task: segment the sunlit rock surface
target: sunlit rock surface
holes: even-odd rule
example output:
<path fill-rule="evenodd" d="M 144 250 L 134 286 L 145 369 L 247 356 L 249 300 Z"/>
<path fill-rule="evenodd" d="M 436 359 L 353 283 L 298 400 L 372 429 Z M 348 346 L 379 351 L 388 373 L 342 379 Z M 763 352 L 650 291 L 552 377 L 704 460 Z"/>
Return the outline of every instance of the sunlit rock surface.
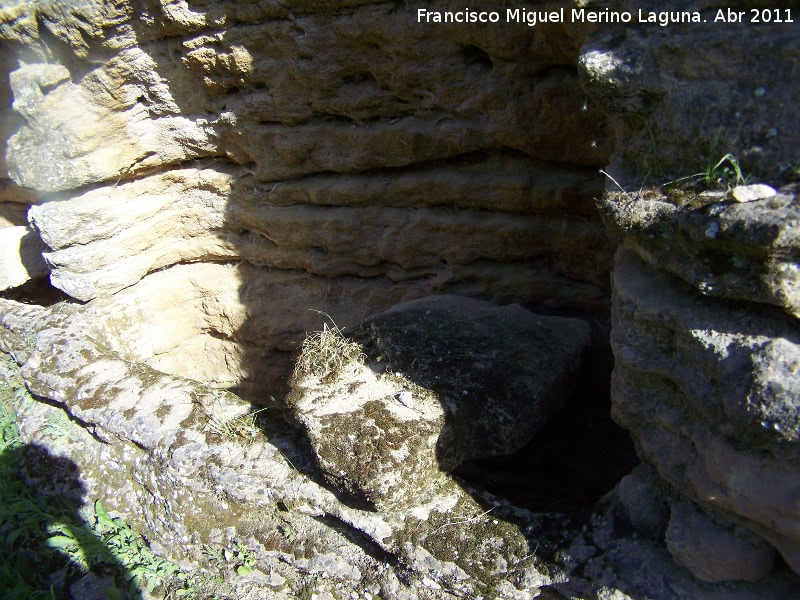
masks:
<path fill-rule="evenodd" d="M 0 16 L 0 225 L 36 238 L 11 253 L 1 278 L 23 265 L 19 282 L 50 270 L 50 280 L 70 299 L 48 308 L 0 301 L 0 348 L 16 363 L 3 362 L 21 395 L 25 387 L 35 394 L 20 422 L 30 457 L 24 475 L 42 493 L 63 493 L 53 472 L 36 470 L 48 455 L 71 460 L 84 477 L 88 496 L 160 539 L 157 552 L 208 567 L 201 549 L 244 543 L 255 558 L 253 580 L 230 579 L 240 597 L 351 596 L 365 592 L 387 598 L 501 597 L 781 599 L 797 596 L 797 579 L 770 548 L 798 571 L 796 421 L 794 368 L 796 255 L 792 228 L 798 137 L 793 71 L 798 38 L 791 24 L 744 25 L 713 22 L 718 6 L 702 1 L 674 7 L 701 11 L 708 24 L 607 26 L 582 23 L 435 26 L 416 22 L 415 3 L 344 0 L 274 2 L 62 1 L 4 4 Z M 347 330 L 394 305 L 434 295 L 454 294 L 590 323 L 592 351 L 608 353 L 614 245 L 625 246 L 615 276 L 613 416 L 630 429 L 644 463 L 596 506 L 574 516 L 531 514 L 454 478 L 437 478 L 428 501 L 391 510 L 368 510 L 325 479 L 307 437 L 283 401 L 295 351 L 305 337 L 331 319 Z M 727 198 L 663 200 L 659 184 L 706 171 L 717 186 L 766 183 L 780 193 L 733 207 Z M 704 539 L 687 534 L 686 502 L 696 503 Z M 735 560 L 716 552 L 727 540 L 739 545 Z M 596 208 L 605 186 L 601 166 L 608 174 L 603 220 Z M 668 10 L 651 2 L 614 10 Z M 731 581 L 745 562 L 752 581 Z M 498 10 L 480 0 L 470 10 Z"/>

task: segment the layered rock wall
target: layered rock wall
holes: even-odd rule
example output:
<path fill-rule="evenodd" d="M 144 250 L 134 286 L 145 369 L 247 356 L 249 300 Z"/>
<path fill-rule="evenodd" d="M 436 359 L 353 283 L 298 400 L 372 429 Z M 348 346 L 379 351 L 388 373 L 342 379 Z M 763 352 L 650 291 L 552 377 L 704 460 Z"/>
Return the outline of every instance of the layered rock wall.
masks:
<path fill-rule="evenodd" d="M 524 534 L 526 513 L 444 477 L 401 510 L 367 511 L 323 484 L 310 452 L 278 400 L 305 331 L 321 328 L 323 310 L 342 328 L 405 301 L 444 292 L 594 320 L 595 345 L 603 346 L 607 331 L 613 250 L 594 207 L 609 149 L 604 117 L 582 93 L 575 64 L 585 31 L 568 23 L 539 28 L 429 27 L 415 22 L 415 5 L 404 2 L 131 2 L 24 2 L 0 9 L 0 38 L 3 44 L 4 174 L 20 206 L 8 225 L 28 226 L 42 243 L 50 281 L 72 300 L 47 309 L 1 300 L 2 351 L 13 356 L 30 391 L 56 405 L 35 404 L 22 418 L 22 435 L 33 455 L 54 452 L 77 465 L 90 498 L 103 497 L 107 508 L 162 541 L 161 553 L 205 564 L 201 548 L 245 544 L 254 558 L 254 579 L 228 578 L 238 591 L 298 596 L 296 581 L 325 574 L 324 590 L 345 596 L 368 589 L 389 598 L 444 598 L 447 588 L 472 597 L 492 588 L 503 597 L 529 596 L 555 579 L 543 575 Z M 48 461 L 39 457 L 25 468 L 26 479 L 44 493 L 69 494 L 59 479 L 35 467 Z M 63 411 L 79 426 L 67 445 L 52 446 L 46 423 Z M 254 418 L 247 403 L 219 388 L 230 388 L 267 409 Z M 529 585 L 514 581 L 527 572 Z"/>
<path fill-rule="evenodd" d="M 415 3 L 348 0 L 245 3 L 132 0 L 118 3 L 24 2 L 0 9 L 0 135 L 0 244 L 14 262 L 2 268 L 4 289 L 44 273 L 73 300 L 47 309 L 0 300 L 0 349 L 14 358 L 30 391 L 57 404 L 35 404 L 22 422 L 28 443 L 51 447 L 46 424 L 54 412 L 65 411 L 82 427 L 79 442 L 62 449 L 85 473 L 92 495 L 107 493 L 111 509 L 163 536 L 170 554 L 191 556 L 198 543 L 222 544 L 223 535 L 250 544 L 265 573 L 334 573 L 343 587 L 360 591 L 368 578 L 386 598 L 442 597 L 449 592 L 523 599 L 558 590 L 573 597 L 789 598 L 798 580 L 775 560 L 776 548 L 794 572 L 800 570 L 796 302 L 797 106 L 793 101 L 798 37 L 790 22 L 751 27 L 714 21 L 717 5 L 681 1 L 675 10 L 700 11 L 707 24 L 588 27 L 574 23 L 541 23 L 535 27 L 435 26 L 415 23 Z M 531 515 L 446 477 L 396 511 L 368 511 L 326 487 L 276 397 L 304 331 L 321 327 L 321 310 L 343 327 L 404 301 L 444 292 L 591 320 L 596 347 L 603 344 L 610 318 L 616 365 L 611 389 L 614 418 L 630 430 L 643 463 L 587 520 Z M 739 205 L 727 190 L 749 176 L 780 189 L 774 196 Z M 235 388 L 247 401 L 270 406 L 263 421 L 247 415 L 248 403 L 218 388 Z M 661 10 L 653 2 L 613 2 L 609 10 Z M 595 200 L 604 192 L 601 165 L 610 173 L 600 215 Z M 415 574 L 408 586 L 395 576 L 403 566 Z M 615 245 L 619 246 L 611 296 L 610 276 Z M 267 588 L 289 589 L 274 576 Z M 719 189 L 702 196 L 699 183 Z M 108 478 L 120 484 L 103 493 Z"/>
<path fill-rule="evenodd" d="M 756 2 L 742 7 L 746 22 L 720 23 L 716 6 L 698 1 L 681 8 L 699 11 L 707 23 L 659 28 L 598 29 L 580 52 L 581 78 L 608 112 L 619 143 L 612 157 L 603 208 L 611 234 L 620 245 L 613 274 L 612 343 L 616 362 L 612 383 L 612 416 L 632 433 L 639 454 L 675 492 L 666 533 L 667 546 L 675 559 L 705 581 L 764 578 L 773 566 L 770 545 L 775 547 L 795 572 L 800 572 L 797 503 L 800 498 L 798 445 L 797 302 L 797 125 L 794 82 L 784 75 L 797 69 L 797 22 L 753 24 L 751 8 L 764 8 Z M 775 186 L 743 203 L 745 184 L 757 182 Z M 614 8 L 634 10 L 633 3 L 618 3 Z"/>
<path fill-rule="evenodd" d="M 636 2 L 623 0 L 601 2 L 601 10 L 630 13 L 631 25 L 600 25 L 586 42 L 579 60 L 581 81 L 594 101 L 615 117 L 611 126 L 616 142 L 609 166 L 611 175 L 625 187 L 636 189 L 643 185 L 656 185 L 695 173 L 704 173 L 728 153 L 732 153 L 746 173 L 775 182 L 797 178 L 798 110 L 793 82 L 797 71 L 797 19 L 795 2 L 778 2 L 769 6 L 760 2 L 739 2 L 735 8 L 704 0 L 679 1 L 667 5 L 651 0 Z M 639 16 L 668 19 L 666 26 L 639 22 Z"/>
<path fill-rule="evenodd" d="M 416 22 L 413 5 L 389 2 L 269 3 L 258 5 L 128 2 L 120 4 L 21 4 L 2 11 L 2 38 L 19 62 L 7 59 L 15 123 L 7 144 L 8 172 L 17 184 L 42 194 L 28 219 L 49 248 L 45 255 L 53 284 L 77 300 L 124 307 L 138 285 L 163 270 L 159 304 L 179 306 L 184 322 L 177 338 L 157 325 L 165 311 L 142 310 L 143 317 L 115 324 L 107 342 L 129 357 L 188 377 L 243 384 L 249 397 L 267 394 L 288 371 L 288 353 L 321 318 L 309 308 L 327 312 L 343 327 L 401 301 L 445 291 L 554 312 L 583 313 L 605 320 L 612 250 L 592 205 L 602 185 L 597 169 L 609 151 L 603 116 L 588 104 L 574 68 L 583 33 L 569 23 L 539 28 L 431 27 Z M 148 338 L 130 350 L 128 329 Z M 183 353 L 182 343 L 204 351 Z M 198 297 L 209 297 L 198 314 Z"/>

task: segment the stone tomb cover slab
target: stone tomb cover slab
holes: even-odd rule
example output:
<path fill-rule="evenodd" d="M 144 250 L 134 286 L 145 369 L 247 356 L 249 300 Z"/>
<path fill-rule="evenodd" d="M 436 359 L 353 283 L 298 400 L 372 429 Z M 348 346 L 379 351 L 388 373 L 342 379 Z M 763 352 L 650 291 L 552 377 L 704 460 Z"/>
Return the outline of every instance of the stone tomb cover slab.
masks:
<path fill-rule="evenodd" d="M 289 400 L 299 421 L 304 425 L 325 475 L 340 489 L 366 501 L 380 510 L 417 504 L 436 488 L 441 477 L 468 459 L 513 452 L 524 446 L 563 405 L 572 389 L 584 350 L 590 340 L 590 325 L 579 319 L 536 315 L 517 305 L 502 306 L 455 296 L 434 296 L 401 304 L 370 319 L 347 337 L 360 346 L 361 355 L 348 360 L 333 373 L 296 372 Z"/>

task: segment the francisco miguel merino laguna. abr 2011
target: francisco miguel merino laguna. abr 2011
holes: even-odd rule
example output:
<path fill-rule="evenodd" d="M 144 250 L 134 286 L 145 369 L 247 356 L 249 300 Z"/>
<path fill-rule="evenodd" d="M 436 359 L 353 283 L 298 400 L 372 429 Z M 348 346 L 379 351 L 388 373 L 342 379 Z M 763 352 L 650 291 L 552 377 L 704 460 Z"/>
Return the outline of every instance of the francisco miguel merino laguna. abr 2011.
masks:
<path fill-rule="evenodd" d="M 562 23 L 566 22 L 595 23 L 641 23 L 656 24 L 663 27 L 671 24 L 712 22 L 789 23 L 793 22 L 791 9 L 772 9 L 741 11 L 718 9 L 712 19 L 710 14 L 705 19 L 699 11 L 646 11 L 639 9 L 635 14 L 628 11 L 614 11 L 608 8 L 602 10 L 572 9 L 568 12 L 563 8 L 549 11 L 536 11 L 519 8 L 505 10 L 505 23 L 521 23 L 532 27 L 542 23 Z M 420 7 L 417 11 L 417 23 L 428 23 L 463 24 L 470 23 L 498 23 L 502 21 L 501 11 L 478 11 L 467 8 L 457 11 L 433 11 Z"/>

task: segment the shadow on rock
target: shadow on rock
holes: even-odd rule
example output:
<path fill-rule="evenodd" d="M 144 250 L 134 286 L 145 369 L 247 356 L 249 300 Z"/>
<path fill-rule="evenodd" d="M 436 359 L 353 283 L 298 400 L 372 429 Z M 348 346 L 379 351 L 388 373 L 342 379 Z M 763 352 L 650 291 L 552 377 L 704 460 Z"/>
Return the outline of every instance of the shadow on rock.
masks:
<path fill-rule="evenodd" d="M 347 337 L 333 324 L 308 338 L 299 359 L 288 404 L 305 429 L 326 479 L 342 492 L 367 503 L 382 514 L 404 514 L 405 528 L 396 535 L 395 545 L 404 550 L 406 562 L 451 570 L 450 579 L 469 576 L 488 583 L 527 563 L 539 548 L 531 547 L 528 534 L 537 517 L 474 485 L 450 476 L 463 462 L 512 453 L 524 447 L 561 410 L 580 378 L 583 356 L 591 341 L 590 325 L 580 319 L 535 315 L 517 305 L 503 307 L 456 296 L 435 296 L 402 304 L 368 320 Z M 535 480 L 536 471 L 524 475 Z"/>
<path fill-rule="evenodd" d="M 44 446 L 29 444 L 6 447 L 0 455 L 2 478 L 0 485 L 0 513 L 2 517 L 0 528 L 0 543 L 2 550 L 0 561 L 0 588 L 5 599 L 42 598 L 84 600 L 110 600 L 141 597 L 134 583 L 129 587 L 122 582 L 135 579 L 116 558 L 105 544 L 100 534 L 87 523 L 96 520 L 96 514 L 106 516 L 101 506 L 86 506 L 86 492 L 78 466 L 68 458 L 54 455 Z"/>
<path fill-rule="evenodd" d="M 517 305 L 504 307 L 460 297 L 436 296 L 403 304 L 370 319 L 346 339 L 333 327 L 308 340 L 296 371 L 290 402 L 297 417 L 306 429 L 328 479 L 381 510 L 418 504 L 421 493 L 435 486 L 442 473 L 450 473 L 467 460 L 513 453 L 526 445 L 565 404 L 579 378 L 583 355 L 590 342 L 590 326 L 582 319 L 534 315 Z"/>

